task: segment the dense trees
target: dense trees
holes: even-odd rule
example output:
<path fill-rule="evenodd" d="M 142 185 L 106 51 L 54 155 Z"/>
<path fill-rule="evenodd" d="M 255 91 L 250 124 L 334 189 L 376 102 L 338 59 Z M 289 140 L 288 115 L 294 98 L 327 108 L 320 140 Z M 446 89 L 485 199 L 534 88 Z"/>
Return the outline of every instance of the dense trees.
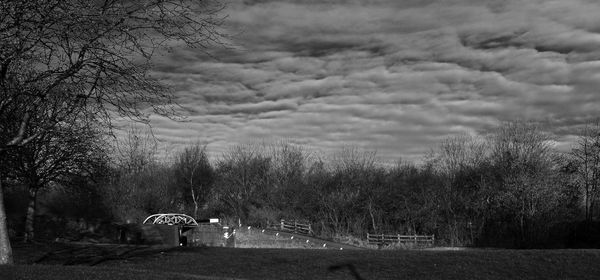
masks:
<path fill-rule="evenodd" d="M 111 125 L 112 118 L 119 116 L 145 121 L 148 108 L 159 114 L 173 116 L 170 91 L 148 75 L 153 55 L 161 49 L 179 45 L 202 48 L 219 41 L 222 36 L 218 29 L 221 22 L 219 14 L 222 6 L 214 1 L 156 0 L 134 1 L 104 0 L 93 1 L 83 0 L 16 0 L 0 2 L 0 128 L 3 133 L 0 137 L 0 161 L 4 161 L 8 150 L 21 147 L 76 116 L 80 119 Z M 0 174 L 0 264 L 12 262 L 11 251 L 6 224 L 2 183 L 5 175 Z"/>
<path fill-rule="evenodd" d="M 570 153 L 559 153 L 552 148 L 552 138 L 534 123 L 507 122 L 484 137 L 462 135 L 446 138 L 420 165 L 403 161 L 389 167 L 379 164 L 375 153 L 346 147 L 329 156 L 313 153 L 302 147 L 283 142 L 272 145 L 238 145 L 211 159 L 206 148 L 197 142 L 189 144 L 163 160 L 158 155 L 157 146 L 149 132 L 133 129 L 116 143 L 111 164 L 96 176 L 98 206 L 102 204 L 111 215 L 104 218 L 118 222 L 139 222 L 148 215 L 161 212 L 182 212 L 199 218 L 218 217 L 230 224 L 266 225 L 284 219 L 310 221 L 316 234 L 334 238 L 363 237 L 368 233 L 434 234 L 439 242 L 457 246 L 468 245 L 524 247 L 569 245 L 569 233 L 576 231 L 576 221 L 594 221 L 598 215 L 589 209 L 598 200 L 594 196 L 594 155 L 594 133 L 582 134 L 582 139 Z M 27 178 L 24 173 L 15 177 Z M 588 157 L 582 152 L 587 149 Z"/>
<path fill-rule="evenodd" d="M 451 245 L 469 243 L 472 239 L 471 233 L 480 223 L 478 215 L 477 203 L 480 198 L 480 168 L 484 168 L 489 160 L 486 154 L 486 143 L 481 139 L 465 135 L 460 135 L 444 139 L 438 149 L 429 162 L 439 181 L 438 185 L 442 190 L 437 196 L 440 217 L 443 225 L 440 229 L 443 235 L 447 235 Z"/>
<path fill-rule="evenodd" d="M 9 151 L 10 161 L 14 163 L 9 166 L 9 174 L 28 187 L 29 199 L 25 225 L 25 242 L 30 241 L 34 235 L 34 219 L 36 211 L 37 193 L 53 184 L 69 185 L 74 180 L 81 177 L 88 177 L 95 173 L 95 168 L 106 161 L 106 152 L 102 149 L 105 145 L 102 135 L 95 128 L 74 121 L 71 125 L 58 127 L 50 132 L 42 134 L 26 144 L 22 146 Z"/>
<path fill-rule="evenodd" d="M 550 138 L 537 127 L 531 124 L 517 122 L 506 124 L 500 128 L 491 141 L 492 148 L 493 166 L 496 174 L 495 179 L 492 183 L 496 189 L 491 200 L 496 201 L 495 210 L 500 215 L 505 215 L 507 220 L 501 221 L 515 233 L 514 238 L 520 243 L 530 243 L 538 239 L 536 235 L 547 231 L 553 218 L 559 218 L 552 216 L 552 210 L 556 208 L 560 202 L 560 186 L 554 171 L 553 153 L 549 142 Z"/>
<path fill-rule="evenodd" d="M 421 165 L 403 162 L 391 167 L 382 166 L 376 163 L 376 155 L 347 147 L 327 159 L 310 157 L 305 150 L 288 145 L 278 146 L 279 152 L 268 153 L 253 149 L 251 153 L 241 153 L 243 146 L 224 157 L 216 171 L 218 196 L 215 200 L 223 199 L 225 192 L 237 198 L 243 198 L 230 187 L 243 184 L 229 181 L 236 165 L 235 180 L 246 178 L 250 159 L 255 159 L 253 175 L 260 177 L 245 182 L 261 182 L 250 188 L 256 196 L 252 199 L 236 199 L 235 209 L 246 209 L 241 217 L 254 215 L 275 222 L 279 217 L 311 220 L 320 234 L 336 237 L 348 235 L 364 236 L 366 232 L 415 233 L 434 233 L 442 241 L 452 245 L 490 245 L 523 247 L 549 245 L 553 229 L 577 218 L 578 201 L 588 199 L 572 188 L 577 188 L 578 176 L 569 173 L 569 169 L 579 167 L 573 159 L 552 149 L 552 138 L 534 123 L 518 122 L 506 122 L 485 137 L 462 135 L 445 139 Z M 231 160 L 233 154 L 244 160 Z M 250 224 L 257 220 L 247 219 Z"/>
<path fill-rule="evenodd" d="M 263 147 L 252 145 L 244 145 L 234 147 L 224 154 L 217 164 L 216 170 L 219 175 L 217 179 L 215 192 L 217 200 L 223 203 L 223 211 L 229 211 L 236 218 L 246 224 L 251 217 L 252 211 L 264 207 L 267 203 L 266 199 L 272 185 L 270 173 L 271 171 L 271 160 L 262 149 Z"/>

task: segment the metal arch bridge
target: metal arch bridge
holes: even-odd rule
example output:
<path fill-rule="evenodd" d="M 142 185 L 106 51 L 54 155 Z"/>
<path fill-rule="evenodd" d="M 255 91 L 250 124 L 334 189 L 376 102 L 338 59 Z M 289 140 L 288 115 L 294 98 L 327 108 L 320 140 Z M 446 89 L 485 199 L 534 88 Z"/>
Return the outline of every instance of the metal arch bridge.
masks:
<path fill-rule="evenodd" d="M 154 214 L 149 216 L 144 220 L 143 224 L 159 224 L 172 225 L 195 226 L 199 226 L 195 219 L 190 216 L 184 214 L 172 213 L 168 213 L 166 214 Z"/>

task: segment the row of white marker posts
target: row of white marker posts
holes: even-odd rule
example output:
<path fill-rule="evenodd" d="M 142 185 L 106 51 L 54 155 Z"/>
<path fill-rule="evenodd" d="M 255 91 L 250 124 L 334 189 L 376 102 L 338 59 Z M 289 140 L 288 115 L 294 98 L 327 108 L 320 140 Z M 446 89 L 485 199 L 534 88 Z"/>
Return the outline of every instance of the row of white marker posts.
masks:
<path fill-rule="evenodd" d="M 327 246 L 327 244 L 325 243 L 321 246 L 324 248 L 328 247 Z M 250 233 L 251 230 L 251 226 L 248 226 L 247 228 Z M 274 235 L 277 237 L 279 237 L 279 232 L 278 232 Z M 293 234 L 290 238 L 292 241 L 294 238 Z M 307 238 L 306 243 L 310 243 L 310 240 L 308 239 Z M 263 233 L 266 231 L 263 229 L 260 231 Z M 340 250 L 343 250 L 342 246 L 341 248 L 340 246 Z M 235 229 L 234 232 L 235 234 Z"/>

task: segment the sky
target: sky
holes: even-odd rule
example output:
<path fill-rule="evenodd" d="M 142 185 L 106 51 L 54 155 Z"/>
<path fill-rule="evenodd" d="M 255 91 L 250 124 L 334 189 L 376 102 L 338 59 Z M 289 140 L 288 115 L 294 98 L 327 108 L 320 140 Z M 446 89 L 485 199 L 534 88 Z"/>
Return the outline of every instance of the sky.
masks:
<path fill-rule="evenodd" d="M 172 86 L 186 120 L 176 121 L 158 116 L 152 116 L 153 131 L 159 141 L 172 149 L 196 141 L 204 142 L 213 156 L 222 153 L 233 145 L 262 142 L 286 141 L 325 154 L 350 146 L 376 152 L 382 161 L 393 162 L 399 159 L 418 161 L 445 138 L 458 134 L 485 135 L 505 121 L 521 120 L 542 122 L 552 135 L 557 149 L 568 150 L 582 126 L 600 116 L 600 34 L 600 3 L 596 0 L 334 0 L 230 0 L 225 11 L 229 46 L 209 49 L 210 57 L 203 50 L 179 48 L 157 60 L 151 75 Z"/>

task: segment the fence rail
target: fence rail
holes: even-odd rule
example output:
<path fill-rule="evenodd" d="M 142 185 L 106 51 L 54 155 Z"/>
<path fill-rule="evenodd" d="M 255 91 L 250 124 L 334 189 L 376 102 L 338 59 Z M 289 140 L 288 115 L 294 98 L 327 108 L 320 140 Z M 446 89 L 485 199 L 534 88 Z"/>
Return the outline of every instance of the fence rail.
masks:
<path fill-rule="evenodd" d="M 280 230 L 303 234 L 308 235 L 310 235 L 315 234 L 314 233 L 310 224 L 306 223 L 300 223 L 296 221 L 286 221 L 282 219 L 278 225 L 273 225 Z"/>
<path fill-rule="evenodd" d="M 435 241 L 435 235 L 403 235 L 397 234 L 393 235 L 389 234 L 371 234 L 367 233 L 367 239 L 369 244 L 373 244 L 380 245 L 396 243 L 405 244 L 412 244 L 416 246 L 433 246 Z"/>

